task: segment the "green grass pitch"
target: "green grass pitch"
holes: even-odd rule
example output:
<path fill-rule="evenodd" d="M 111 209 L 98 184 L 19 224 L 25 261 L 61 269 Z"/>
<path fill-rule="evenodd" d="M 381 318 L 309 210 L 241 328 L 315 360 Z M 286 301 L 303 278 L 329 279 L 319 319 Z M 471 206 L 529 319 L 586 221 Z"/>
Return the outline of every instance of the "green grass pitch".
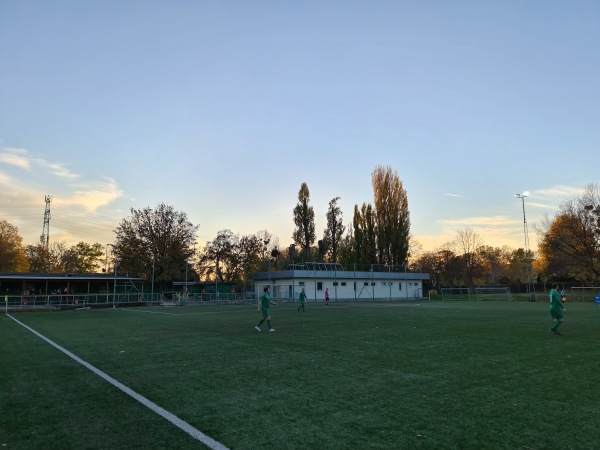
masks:
<path fill-rule="evenodd" d="M 600 352 L 600 308 L 590 303 L 569 304 L 561 337 L 550 333 L 551 319 L 546 301 L 530 302 L 333 303 L 328 306 L 307 303 L 306 312 L 296 312 L 297 303 L 271 307 L 275 333 L 253 330 L 260 317 L 255 305 L 27 313 L 13 314 L 15 318 L 224 445 L 232 449 L 354 449 L 439 448 L 492 449 L 596 448 L 600 442 L 600 395 L 598 359 Z M 0 446 L 9 449 L 62 448 L 67 449 L 152 448 L 171 449 L 204 448 L 199 442 L 4 315 L 0 320 Z"/>

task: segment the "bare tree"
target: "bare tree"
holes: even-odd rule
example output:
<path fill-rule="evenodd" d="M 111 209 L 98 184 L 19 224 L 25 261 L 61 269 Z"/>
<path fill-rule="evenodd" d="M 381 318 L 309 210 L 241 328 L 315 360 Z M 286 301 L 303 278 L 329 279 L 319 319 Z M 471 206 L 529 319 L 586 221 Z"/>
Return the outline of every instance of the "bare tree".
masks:
<path fill-rule="evenodd" d="M 452 246 L 458 254 L 462 257 L 465 271 L 467 284 L 469 287 L 473 286 L 473 281 L 478 259 L 478 250 L 483 244 L 482 240 L 477 232 L 468 227 L 457 230 L 456 236 L 452 244 Z"/>

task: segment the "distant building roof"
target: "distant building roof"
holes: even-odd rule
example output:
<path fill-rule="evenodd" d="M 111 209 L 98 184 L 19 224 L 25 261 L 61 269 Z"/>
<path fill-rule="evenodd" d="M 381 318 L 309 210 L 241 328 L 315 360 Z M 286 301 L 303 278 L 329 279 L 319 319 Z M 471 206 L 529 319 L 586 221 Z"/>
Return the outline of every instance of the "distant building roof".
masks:
<path fill-rule="evenodd" d="M 89 274 L 67 273 L 31 273 L 20 272 L 16 273 L 0 273 L 0 280 L 66 280 L 95 281 L 100 281 L 104 280 L 109 281 L 117 279 L 118 280 L 141 280 L 142 278 L 131 277 L 123 275 L 105 274 Z"/>

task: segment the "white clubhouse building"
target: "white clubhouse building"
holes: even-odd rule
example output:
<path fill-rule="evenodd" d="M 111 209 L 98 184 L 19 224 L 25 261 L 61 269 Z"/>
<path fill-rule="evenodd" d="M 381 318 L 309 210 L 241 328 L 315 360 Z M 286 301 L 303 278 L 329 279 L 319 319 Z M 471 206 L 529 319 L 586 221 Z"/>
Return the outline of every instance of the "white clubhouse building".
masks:
<path fill-rule="evenodd" d="M 430 278 L 429 274 L 417 272 L 410 272 L 405 267 L 403 271 L 370 270 L 366 271 L 342 270 L 341 264 L 312 262 L 303 264 L 290 264 L 287 270 L 271 272 L 261 272 L 250 276 L 254 281 L 256 297 L 262 296 L 264 287 L 269 286 L 272 298 L 281 301 L 298 301 L 299 292 L 304 287 L 308 302 L 324 302 L 326 289 L 328 290 L 330 302 L 343 301 L 363 301 L 367 300 L 382 301 L 418 300 L 424 298 L 423 287 L 423 281 Z"/>

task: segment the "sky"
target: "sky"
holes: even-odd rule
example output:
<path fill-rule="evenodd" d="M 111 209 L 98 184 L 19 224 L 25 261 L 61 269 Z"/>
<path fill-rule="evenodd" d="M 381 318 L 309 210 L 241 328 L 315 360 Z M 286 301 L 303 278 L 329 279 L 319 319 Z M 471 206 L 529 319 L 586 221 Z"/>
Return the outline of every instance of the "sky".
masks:
<path fill-rule="evenodd" d="M 45 196 L 51 196 L 50 241 L 113 243 L 117 226 L 133 209 L 154 208 L 163 202 L 184 213 L 197 229 L 200 247 L 226 228 L 241 236 L 268 230 L 282 248 L 292 244 L 293 214 L 302 182 L 308 183 L 318 239 L 322 238 L 329 201 L 338 196 L 345 225 L 351 225 L 355 206 L 373 202 L 372 173 L 377 166 L 390 166 L 402 181 L 408 197 L 412 234 L 425 250 L 434 250 L 454 239 L 459 229 L 472 228 L 487 246 L 524 247 L 524 214 L 532 250 L 537 248 L 537 231 L 544 217 L 554 217 L 563 202 L 581 194 L 587 184 L 600 182 L 600 3 L 596 0 L 465 1 L 406 0 L 346 1 L 190 0 L 0 0 L 0 217 L 17 226 L 25 245 L 38 243 L 44 227 Z"/>

